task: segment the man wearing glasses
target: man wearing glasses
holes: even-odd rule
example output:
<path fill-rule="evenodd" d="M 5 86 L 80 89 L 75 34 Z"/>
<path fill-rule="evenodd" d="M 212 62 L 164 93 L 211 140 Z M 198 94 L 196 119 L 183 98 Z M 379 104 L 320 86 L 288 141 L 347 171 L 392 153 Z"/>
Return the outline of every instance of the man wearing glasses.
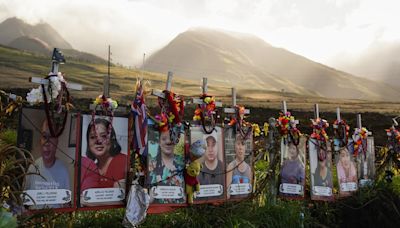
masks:
<path fill-rule="evenodd" d="M 41 148 L 41 156 L 35 162 L 35 167 L 31 165 L 28 170 L 28 173 L 34 173 L 26 176 L 25 190 L 35 190 L 58 189 L 65 189 L 70 190 L 70 180 L 67 169 L 64 163 L 56 157 L 56 153 L 58 144 L 58 137 L 52 137 L 50 133 L 47 120 L 42 123 L 40 144 Z M 46 205 L 54 208 L 61 207 L 60 205 Z"/>

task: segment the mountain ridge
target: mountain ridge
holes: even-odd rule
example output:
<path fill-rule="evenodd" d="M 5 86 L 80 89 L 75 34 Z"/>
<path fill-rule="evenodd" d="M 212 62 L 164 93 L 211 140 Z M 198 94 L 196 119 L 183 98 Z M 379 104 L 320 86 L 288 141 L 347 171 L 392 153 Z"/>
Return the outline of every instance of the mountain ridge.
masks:
<path fill-rule="evenodd" d="M 355 76 L 311 60 L 281 48 L 275 47 L 257 37 L 247 34 L 234 36 L 226 32 L 213 29 L 195 28 L 183 32 L 161 49 L 150 56 L 145 64 L 145 68 L 149 70 L 162 73 L 171 70 L 186 79 L 197 80 L 206 75 L 210 81 L 230 85 L 234 87 L 260 89 L 265 88 L 276 91 L 284 91 L 309 94 L 316 94 L 326 97 L 357 99 L 386 100 L 393 100 L 400 95 L 397 89 L 385 84 Z"/>
<path fill-rule="evenodd" d="M 31 25 L 16 17 L 5 19 L 0 25 L 0 31 L 5 31 L 0 34 L 0 44 L 6 46 L 38 54 L 47 55 L 52 52 L 53 48 L 57 48 L 61 49 L 65 56 L 74 59 L 102 64 L 108 62 L 102 58 L 90 53 L 83 52 L 73 49 L 72 45 L 67 42 L 60 34 L 47 23 L 39 23 L 35 25 Z"/>

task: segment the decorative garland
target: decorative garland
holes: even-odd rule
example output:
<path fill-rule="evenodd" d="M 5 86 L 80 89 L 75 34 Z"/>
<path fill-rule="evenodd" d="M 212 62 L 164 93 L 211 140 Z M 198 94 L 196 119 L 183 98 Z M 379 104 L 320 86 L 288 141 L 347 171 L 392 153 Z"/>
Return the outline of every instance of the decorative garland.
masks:
<path fill-rule="evenodd" d="M 301 133 L 300 132 L 297 128 L 296 126 L 295 117 L 290 114 L 292 113 L 288 112 L 284 113 L 280 112 L 280 115 L 276 124 L 277 124 L 278 129 L 280 134 L 284 139 L 288 140 L 297 146 L 299 143 Z"/>
<path fill-rule="evenodd" d="M 386 129 L 387 137 L 388 135 L 389 149 L 393 148 L 391 149 L 399 148 L 400 144 L 400 132 L 394 127 L 389 128 L 391 129 Z"/>
<path fill-rule="evenodd" d="M 184 100 L 182 96 L 177 95 L 170 91 L 165 90 L 163 92 L 165 96 L 165 99 L 161 98 L 158 98 L 158 102 L 161 109 L 161 114 L 156 116 L 156 119 L 159 125 L 159 131 L 164 131 L 169 130 L 170 134 L 171 143 L 175 144 L 179 143 L 180 137 L 180 131 L 182 123 L 184 112 Z"/>
<path fill-rule="evenodd" d="M 205 133 L 210 134 L 214 131 L 217 120 L 216 120 L 218 116 L 215 101 L 215 97 L 207 95 L 208 94 L 204 94 L 199 98 L 202 100 L 202 104 L 199 104 L 194 113 L 193 120 L 196 121 L 201 121 L 201 124 Z M 210 122 L 211 128 L 211 130 L 207 129 L 206 125 L 207 127 L 206 121 Z"/>
<path fill-rule="evenodd" d="M 261 131 L 260 127 L 257 123 L 253 123 L 252 125 L 253 135 L 255 137 L 259 137 L 261 135 Z"/>
<path fill-rule="evenodd" d="M 348 140 L 350 127 L 346 122 L 346 121 L 342 119 L 340 122 L 337 119 L 333 124 L 333 126 L 335 138 L 339 140 L 339 147 L 343 147 L 347 145 L 348 144 Z"/>
<path fill-rule="evenodd" d="M 68 111 L 73 107 L 70 101 L 70 95 L 66 85 L 68 85 L 62 73 L 58 72 L 57 74 L 51 73 L 45 78 L 48 82 L 47 88 L 43 83 L 39 88 L 33 89 L 28 93 L 26 99 L 31 105 L 43 102 L 45 108 L 46 118 L 48 122 L 50 133 L 53 137 L 57 137 L 61 135 L 65 127 Z M 63 116 L 60 121 L 60 117 L 56 117 L 56 113 L 61 115 L 63 111 L 63 104 L 65 107 L 65 111 Z"/>
<path fill-rule="evenodd" d="M 366 155 L 367 147 L 367 142 L 368 130 L 364 127 L 360 128 L 362 129 L 356 128 L 353 135 L 354 145 L 354 156 L 357 157 L 359 153 L 363 153 L 365 159 Z"/>
<path fill-rule="evenodd" d="M 246 107 L 237 105 L 236 107 L 235 105 L 235 115 L 231 116 L 231 119 L 228 125 L 230 126 L 234 126 L 236 127 L 236 131 L 239 132 L 243 140 L 244 140 L 248 139 L 252 132 L 252 127 L 250 123 L 245 121 L 244 119 L 245 117 L 245 108 Z M 244 129 L 247 128 L 247 130 Z"/>
<path fill-rule="evenodd" d="M 109 116 L 110 118 L 110 123 L 107 130 L 107 136 L 106 141 L 110 140 L 113 126 L 112 126 L 114 114 L 114 110 L 117 109 L 118 105 L 117 101 L 114 100 L 110 98 L 108 98 L 104 95 L 100 95 L 92 102 L 94 103 L 95 107 L 92 113 L 92 117 L 90 125 L 92 126 L 92 129 L 95 133 L 97 139 L 98 135 L 95 126 L 95 120 L 96 110 L 98 106 L 100 106 L 102 110 L 102 115 L 105 116 Z"/>
<path fill-rule="evenodd" d="M 318 159 L 321 161 L 325 160 L 327 156 L 327 142 L 329 138 L 325 130 L 325 129 L 329 127 L 329 123 L 326 120 L 319 118 L 315 119 L 311 119 L 312 123 L 313 132 L 310 137 L 311 138 L 316 140 L 318 142 L 311 141 L 317 148 Z"/>

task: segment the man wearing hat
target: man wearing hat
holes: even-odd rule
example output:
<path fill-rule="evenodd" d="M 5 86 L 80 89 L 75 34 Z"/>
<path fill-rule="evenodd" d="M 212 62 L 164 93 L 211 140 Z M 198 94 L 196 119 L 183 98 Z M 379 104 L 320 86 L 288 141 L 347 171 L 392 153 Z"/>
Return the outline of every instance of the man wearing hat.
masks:
<path fill-rule="evenodd" d="M 206 150 L 204 156 L 204 158 L 203 167 L 199 176 L 200 185 L 219 184 L 220 184 L 224 186 L 225 181 L 224 176 L 224 166 L 223 162 L 218 159 L 218 148 L 216 138 L 214 134 L 210 134 L 205 136 L 206 146 Z"/>

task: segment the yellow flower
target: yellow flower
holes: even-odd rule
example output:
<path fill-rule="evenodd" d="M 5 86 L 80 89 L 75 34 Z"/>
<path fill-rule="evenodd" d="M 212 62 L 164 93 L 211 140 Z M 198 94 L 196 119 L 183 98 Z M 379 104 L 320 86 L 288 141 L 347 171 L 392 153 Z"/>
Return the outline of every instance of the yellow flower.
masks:
<path fill-rule="evenodd" d="M 268 134 L 269 128 L 269 123 L 265 122 L 263 128 L 264 126 L 264 132 L 265 138 Z"/>

